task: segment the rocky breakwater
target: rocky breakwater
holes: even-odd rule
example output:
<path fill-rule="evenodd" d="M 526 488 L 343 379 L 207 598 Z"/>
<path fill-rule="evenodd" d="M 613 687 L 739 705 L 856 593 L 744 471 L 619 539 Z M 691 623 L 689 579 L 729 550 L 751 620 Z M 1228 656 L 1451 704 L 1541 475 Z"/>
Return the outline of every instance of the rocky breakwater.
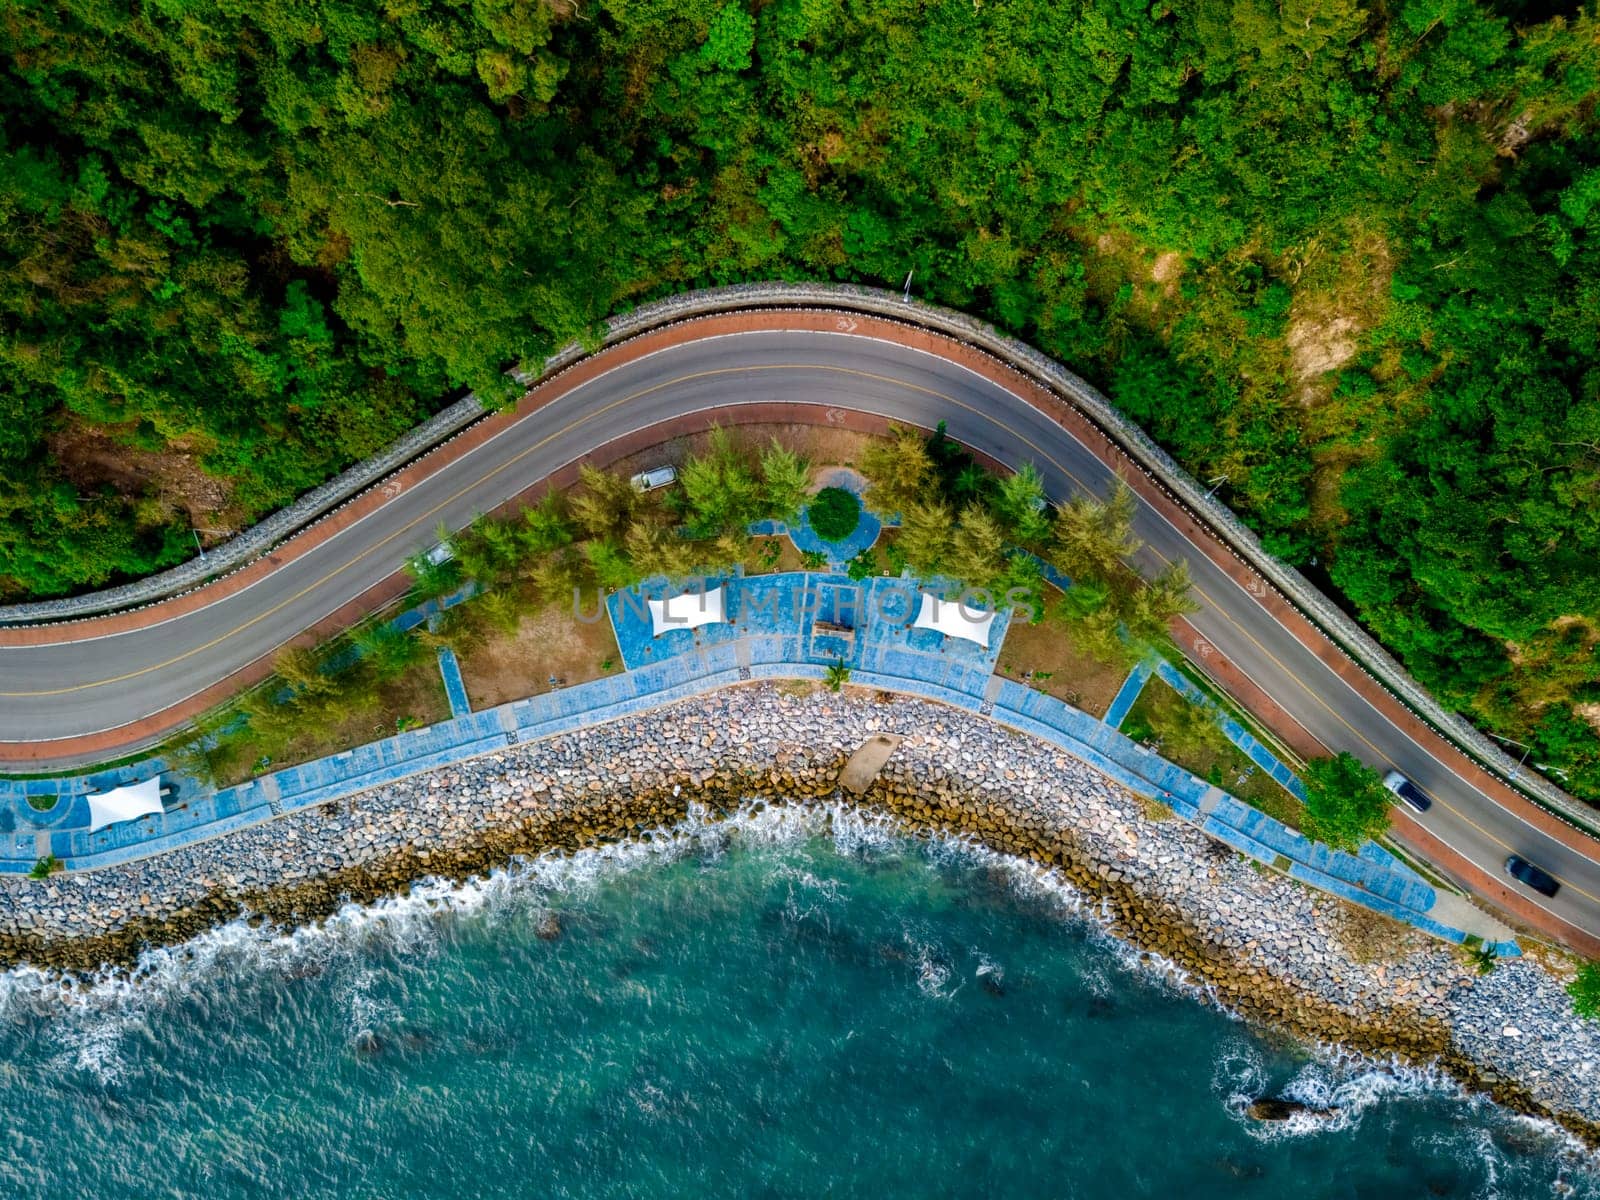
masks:
<path fill-rule="evenodd" d="M 239 915 L 288 925 L 316 919 L 343 904 L 392 893 L 425 876 L 460 878 L 506 864 L 516 856 L 568 850 L 670 828 L 697 806 L 723 812 L 745 802 L 842 803 L 836 776 L 849 753 L 872 732 L 900 734 L 903 740 L 861 805 L 890 813 L 910 829 L 968 837 L 1068 882 L 1114 933 L 1149 953 L 1152 965 L 1181 974 L 1236 1011 L 1307 1037 L 1419 1063 L 1436 1062 L 1516 1108 L 1554 1117 L 1593 1144 L 1600 1144 L 1600 1027 L 1576 1019 L 1557 978 L 1531 961 L 1508 962 L 1483 977 L 1458 951 L 1252 865 L 1155 804 L 1137 798 L 1064 751 L 979 718 L 926 702 L 849 690 L 842 695 L 764 684 L 741 687 L 438 770 L 139 863 L 40 882 L 12 879 L 0 886 L 0 958 L 72 970 L 132 961 L 143 947 L 179 941 Z"/>

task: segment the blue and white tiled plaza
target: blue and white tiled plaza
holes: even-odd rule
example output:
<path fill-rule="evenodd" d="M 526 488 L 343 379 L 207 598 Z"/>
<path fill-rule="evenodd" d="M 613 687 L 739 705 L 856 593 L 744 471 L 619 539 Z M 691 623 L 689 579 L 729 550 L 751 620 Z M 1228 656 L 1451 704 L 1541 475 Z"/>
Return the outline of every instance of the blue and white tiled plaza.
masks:
<path fill-rule="evenodd" d="M 158 759 L 91 775 L 32 781 L 0 780 L 0 871 L 25 874 L 46 853 L 81 871 L 136 860 L 515 744 L 594 725 L 751 679 L 820 678 L 842 661 L 855 684 L 932 699 L 986 716 L 1059 746 L 1139 794 L 1158 798 L 1217 839 L 1316 888 L 1376 909 L 1451 941 L 1462 942 L 1468 933 L 1430 918 L 1437 894 L 1429 884 L 1375 845 L 1354 856 L 1327 849 L 1131 741 L 1114 727 L 1043 693 L 994 673 L 1012 614 L 994 614 L 985 646 L 914 625 L 924 593 L 947 594 L 908 578 L 853 579 L 835 572 L 790 572 L 757 577 L 731 576 L 703 581 L 689 596 L 662 583 L 611 595 L 592 617 L 613 622 L 625 670 L 614 675 L 473 713 L 456 676 L 451 719 L 216 791 L 178 777 L 181 806 L 88 832 L 86 794 L 149 777 L 164 768 Z M 667 628 L 657 637 L 649 602 L 677 597 L 666 611 L 681 618 L 719 587 L 722 612 L 695 628 Z M 1293 777 L 1257 743 L 1251 756 L 1274 775 Z M 48 811 L 33 811 L 29 795 L 61 797 Z M 440 656 L 448 680 L 455 667 L 453 657 Z M 1509 941 L 1495 947 L 1501 955 L 1519 952 Z"/>

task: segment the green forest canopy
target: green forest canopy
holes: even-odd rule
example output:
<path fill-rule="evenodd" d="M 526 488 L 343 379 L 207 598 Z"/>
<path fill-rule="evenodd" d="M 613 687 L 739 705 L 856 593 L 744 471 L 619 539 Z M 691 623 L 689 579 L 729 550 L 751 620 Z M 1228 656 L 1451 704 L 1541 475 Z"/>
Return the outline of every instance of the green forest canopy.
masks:
<path fill-rule="evenodd" d="M 621 306 L 690 286 L 776 276 L 898 282 L 912 268 L 920 295 L 988 316 L 1091 377 L 1234 505 L 1279 553 L 1322 574 L 1378 636 L 1439 694 L 1600 797 L 1600 494 L 1600 21 L 1590 5 L 1423 0 L 1363 8 L 1348 0 L 1198 0 L 1178 6 L 1094 0 L 776 0 L 756 6 L 725 0 L 258 0 L 245 6 L 205 0 L 12 0 L 0 25 L 0 306 L 0 595 L 56 595 L 147 572 L 191 553 L 191 528 L 235 529 L 373 450 L 466 386 L 494 393 L 507 363 L 532 363 Z"/>

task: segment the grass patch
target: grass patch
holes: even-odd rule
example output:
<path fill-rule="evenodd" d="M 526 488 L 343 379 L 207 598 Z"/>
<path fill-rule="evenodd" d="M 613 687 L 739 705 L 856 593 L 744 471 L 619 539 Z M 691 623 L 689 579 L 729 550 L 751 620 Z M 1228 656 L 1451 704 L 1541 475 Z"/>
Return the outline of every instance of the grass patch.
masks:
<path fill-rule="evenodd" d="M 1303 805 L 1233 745 L 1213 719 L 1213 710 L 1192 703 L 1156 677 L 1149 680 L 1122 725 L 1122 732 L 1138 743 L 1151 744 L 1164 757 L 1296 830 L 1304 819 Z"/>
<path fill-rule="evenodd" d="M 858 498 L 848 490 L 838 487 L 828 487 L 821 490 L 808 507 L 807 515 L 812 528 L 822 539 L 832 542 L 840 541 L 852 535 L 860 523 L 861 507 Z"/>
<path fill-rule="evenodd" d="M 238 740 L 238 751 L 229 755 L 215 779 L 219 788 L 239 783 L 260 773 L 256 767 L 263 755 L 271 760 L 261 770 L 274 770 L 311 761 L 387 737 L 403 730 L 422 727 L 448 719 L 451 713 L 436 659 L 430 654 L 393 679 L 374 685 L 370 696 L 365 696 L 343 712 L 321 721 L 307 721 L 298 725 L 292 734 L 281 738 L 270 735 L 257 739 L 247 730 Z"/>
<path fill-rule="evenodd" d="M 1262 744 L 1271 750 L 1279 760 L 1297 771 L 1304 761 L 1280 741 L 1276 734 L 1266 728 L 1231 696 L 1219 687 L 1190 661 L 1178 655 L 1168 657 L 1169 663 L 1187 680 L 1214 702 L 1228 715 L 1237 721 Z"/>
<path fill-rule="evenodd" d="M 420 634 L 399 634 L 387 628 L 387 615 L 313 651 L 292 650 L 278 656 L 276 673 L 255 688 L 202 717 L 191 730 L 170 742 L 164 751 L 186 772 L 219 788 L 235 785 L 266 771 L 307 762 L 359 746 L 408 729 L 437 723 L 451 714 L 434 650 Z M 367 657 L 346 661 L 352 646 L 365 646 Z M 343 661 L 347 664 L 336 670 L 328 665 Z"/>
<path fill-rule="evenodd" d="M 46 812 L 54 808 L 58 801 L 58 797 L 55 793 L 46 795 L 30 795 L 26 797 L 29 807 L 36 811 Z"/>
<path fill-rule="evenodd" d="M 1146 796 L 1140 793 L 1132 793 L 1136 803 L 1142 814 L 1148 820 L 1161 822 L 1174 819 L 1176 815 L 1171 806 L 1156 798 Z"/>

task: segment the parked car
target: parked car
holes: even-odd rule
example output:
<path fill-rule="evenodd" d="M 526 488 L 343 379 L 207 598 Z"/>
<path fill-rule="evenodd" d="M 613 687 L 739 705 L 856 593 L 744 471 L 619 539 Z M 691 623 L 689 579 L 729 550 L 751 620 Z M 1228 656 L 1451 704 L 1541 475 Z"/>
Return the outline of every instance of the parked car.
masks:
<path fill-rule="evenodd" d="M 1556 879 L 1543 870 L 1514 853 L 1505 860 L 1505 871 L 1514 879 L 1532 889 L 1548 897 L 1555 897 L 1561 886 Z"/>
<path fill-rule="evenodd" d="M 1399 771 L 1391 770 L 1383 777 L 1383 784 L 1411 809 L 1418 813 L 1426 812 L 1431 806 L 1432 800 Z"/>
<path fill-rule="evenodd" d="M 427 562 L 435 566 L 440 566 L 454 559 L 454 550 L 449 540 L 442 540 L 429 549 L 424 556 Z"/>
<path fill-rule="evenodd" d="M 631 484 L 638 492 L 647 492 L 668 486 L 676 482 L 678 477 L 675 467 L 669 465 L 662 465 L 631 476 Z"/>

